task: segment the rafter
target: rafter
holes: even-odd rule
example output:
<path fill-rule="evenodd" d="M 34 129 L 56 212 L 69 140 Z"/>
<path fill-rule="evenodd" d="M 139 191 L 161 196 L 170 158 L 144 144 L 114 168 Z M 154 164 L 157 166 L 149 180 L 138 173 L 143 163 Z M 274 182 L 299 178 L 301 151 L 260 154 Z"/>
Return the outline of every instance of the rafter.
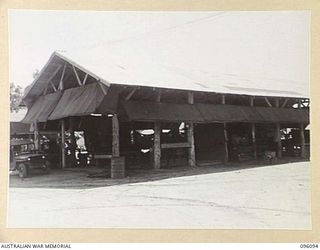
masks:
<path fill-rule="evenodd" d="M 132 89 L 130 93 L 126 96 L 125 100 L 129 100 L 133 95 L 136 91 L 137 89 L 137 88 L 133 88 L 135 89 Z"/>
<path fill-rule="evenodd" d="M 82 85 L 85 85 L 88 75 L 88 74 L 87 72 L 82 82 Z"/>
<path fill-rule="evenodd" d="M 64 77 L 67 64 L 65 62 L 63 69 L 59 83 L 59 89 L 62 90 L 64 88 L 63 83 L 63 79 Z"/>
<path fill-rule="evenodd" d="M 46 80 L 47 86 L 46 90 L 45 88 L 45 94 L 47 91 L 49 83 L 50 84 L 54 86 L 53 88 L 55 92 L 57 90 L 53 83 L 52 84 L 52 80 L 56 75 L 61 68 L 63 66 L 59 65 L 54 71 L 51 75 L 50 73 L 51 76 Z M 49 75 L 48 73 L 47 75 Z"/>
<path fill-rule="evenodd" d="M 98 81 L 100 88 L 101 88 L 104 95 L 108 94 L 107 93 L 107 92 L 103 83 L 99 82 Z"/>
<path fill-rule="evenodd" d="M 286 98 L 282 105 L 281 104 L 281 108 L 284 108 L 289 100 L 289 98 Z"/>
<path fill-rule="evenodd" d="M 57 89 L 51 80 L 50 80 L 49 84 L 50 83 L 52 87 L 55 92 L 57 91 Z"/>
<path fill-rule="evenodd" d="M 269 107 L 272 107 L 272 105 L 268 99 L 269 98 L 265 97 L 264 98 Z"/>
<path fill-rule="evenodd" d="M 80 86 L 83 84 L 81 82 L 78 74 L 75 67 L 72 65 L 73 70 L 74 72 L 79 85 Z"/>

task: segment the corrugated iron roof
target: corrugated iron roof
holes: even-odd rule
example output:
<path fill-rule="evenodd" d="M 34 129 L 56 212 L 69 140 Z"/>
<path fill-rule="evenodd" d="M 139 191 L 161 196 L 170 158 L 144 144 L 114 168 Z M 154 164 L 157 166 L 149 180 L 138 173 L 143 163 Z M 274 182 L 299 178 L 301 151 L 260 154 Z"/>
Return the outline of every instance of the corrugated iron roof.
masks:
<path fill-rule="evenodd" d="M 195 105 L 187 104 L 182 104 L 160 103 L 151 102 L 131 101 L 123 101 L 122 104 L 127 115 L 129 120 L 144 121 L 156 121 L 179 122 L 186 122 L 190 121 L 199 122 L 204 122 L 204 120 L 198 109 L 197 109 Z"/>
<path fill-rule="evenodd" d="M 25 117 L 21 122 L 25 123 L 42 122 L 46 122 L 48 118 L 51 113 L 56 106 L 62 95 L 62 91 L 57 91 L 57 92 L 39 97 L 33 104 L 29 109 Z"/>
<path fill-rule="evenodd" d="M 171 89 L 197 91 L 258 96 L 290 97 L 299 98 L 309 98 L 309 85 L 289 80 L 242 76 L 231 74 L 218 74 L 205 70 L 188 69 L 175 66 L 158 64 L 154 61 L 149 61 L 138 56 L 135 58 L 118 58 L 109 51 L 89 50 L 76 53 L 68 52 L 54 52 L 45 66 L 39 75 L 25 95 L 24 100 L 41 94 L 45 88 L 46 78 L 51 76 L 44 74 L 50 66 L 51 62 L 56 63 L 62 60 L 67 62 L 79 68 L 107 86 L 112 84 L 119 85 L 140 86 Z"/>
<path fill-rule="evenodd" d="M 48 119 L 50 120 L 54 120 L 72 116 L 78 116 L 89 115 L 95 112 L 98 106 L 99 106 L 105 95 L 102 90 L 100 84 L 96 83 L 92 83 L 94 84 L 90 84 L 75 88 L 72 88 L 64 90 L 63 94 L 60 100 L 50 115 Z"/>
<path fill-rule="evenodd" d="M 137 57 L 128 59 L 124 58 L 119 58 L 115 55 L 106 54 L 103 50 L 99 53 L 95 50 L 91 50 L 84 53 L 60 52 L 56 52 L 57 56 L 62 58 L 71 63 L 74 63 L 81 68 L 93 73 L 107 84 L 119 84 L 163 88 L 221 93 L 230 94 L 237 94 L 261 96 L 296 97 L 308 97 L 308 88 L 303 85 L 302 86 L 293 81 L 252 77 L 246 77 L 230 74 L 213 74 L 212 72 L 190 69 L 180 68 L 176 66 L 158 64 L 155 60 L 151 61 Z"/>
<path fill-rule="evenodd" d="M 129 119 L 129 120 L 144 121 L 169 121 L 173 122 L 182 121 L 189 122 L 187 121 L 198 122 L 244 122 L 267 123 L 272 123 L 276 122 L 285 123 L 309 123 L 309 112 L 305 109 L 272 108 L 231 105 L 213 104 L 180 104 L 132 101 L 124 101 L 122 104 Z"/>

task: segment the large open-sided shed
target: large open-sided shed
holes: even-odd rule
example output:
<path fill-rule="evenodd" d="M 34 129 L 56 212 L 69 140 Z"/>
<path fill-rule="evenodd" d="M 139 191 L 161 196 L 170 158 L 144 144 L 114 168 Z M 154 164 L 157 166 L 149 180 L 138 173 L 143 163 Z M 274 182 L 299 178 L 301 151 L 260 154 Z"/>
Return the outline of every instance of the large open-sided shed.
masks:
<path fill-rule="evenodd" d="M 165 65 L 158 65 L 154 62 L 122 61 L 111 60 L 103 54 L 82 56 L 59 52 L 54 52 L 26 93 L 23 99 L 29 109 L 23 123 L 48 124 L 59 121 L 63 142 L 66 126 L 71 132 L 78 129 L 91 131 L 88 142 L 106 144 L 93 153 L 101 157 L 110 157 L 114 164 L 123 164 L 117 160 L 126 157 L 126 145 L 132 144 L 133 132 L 140 129 L 153 129 L 152 159 L 154 168 L 161 168 L 162 153 L 170 149 L 186 149 L 189 164 L 194 167 L 197 163 L 197 148 L 207 148 L 209 155 L 219 155 L 222 160 L 229 161 L 232 138 L 228 132 L 244 125 L 250 130 L 251 152 L 254 158 L 258 157 L 257 140 L 256 142 L 257 127 L 264 126 L 273 129 L 277 155 L 282 157 L 282 150 L 280 130 L 284 128 L 300 128 L 301 156 L 306 157 L 305 146 L 304 129 L 309 123 L 309 101 L 307 92 L 294 82 L 281 80 L 239 77 L 234 75 L 214 75 L 209 72 L 182 69 Z M 173 131 L 170 138 L 164 135 L 164 128 Z M 64 147 L 62 147 L 62 166 L 66 166 Z M 179 137 L 179 130 L 183 123 L 185 130 Z M 101 148 L 105 148 L 105 152 L 101 152 Z"/>

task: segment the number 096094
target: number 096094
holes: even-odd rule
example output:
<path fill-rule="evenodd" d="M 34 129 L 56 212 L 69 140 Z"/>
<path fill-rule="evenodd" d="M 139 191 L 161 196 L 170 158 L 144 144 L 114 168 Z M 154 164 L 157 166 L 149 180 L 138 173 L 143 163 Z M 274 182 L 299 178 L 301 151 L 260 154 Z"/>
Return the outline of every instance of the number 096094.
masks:
<path fill-rule="evenodd" d="M 300 244 L 300 248 L 305 248 L 309 249 L 312 248 L 313 249 L 314 248 L 318 248 L 318 244 Z"/>

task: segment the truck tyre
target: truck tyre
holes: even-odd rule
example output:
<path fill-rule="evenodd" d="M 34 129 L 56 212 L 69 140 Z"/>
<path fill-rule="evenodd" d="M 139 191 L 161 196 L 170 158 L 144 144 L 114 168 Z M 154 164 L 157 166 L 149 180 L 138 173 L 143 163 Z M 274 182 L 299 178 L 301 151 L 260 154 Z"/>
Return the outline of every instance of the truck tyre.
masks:
<path fill-rule="evenodd" d="M 26 178 L 28 174 L 28 168 L 26 164 L 22 163 L 21 162 L 18 166 L 19 176 L 21 178 Z"/>

